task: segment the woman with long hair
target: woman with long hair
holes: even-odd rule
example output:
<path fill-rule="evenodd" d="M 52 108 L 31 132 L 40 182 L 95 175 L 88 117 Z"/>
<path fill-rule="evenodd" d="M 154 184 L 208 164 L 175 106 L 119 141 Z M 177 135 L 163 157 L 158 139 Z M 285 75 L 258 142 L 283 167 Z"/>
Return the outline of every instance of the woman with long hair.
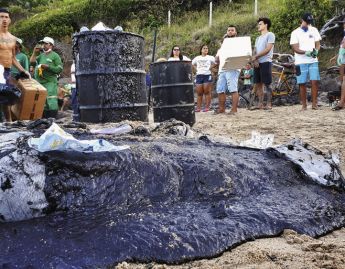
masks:
<path fill-rule="evenodd" d="M 189 61 L 191 60 L 187 57 L 183 55 L 182 54 L 180 48 L 181 47 L 174 45 L 176 46 L 173 46 L 171 51 L 170 56 L 168 59 L 168 61 Z"/>
<path fill-rule="evenodd" d="M 210 108 L 211 100 L 211 95 L 213 83 L 213 79 L 211 73 L 211 68 L 216 65 L 215 61 L 215 57 L 208 55 L 208 46 L 205 44 L 200 47 L 200 55 L 199 55 L 193 59 L 192 64 L 196 69 L 196 76 L 195 83 L 196 81 L 197 102 L 197 106 L 194 112 L 200 112 L 202 107 L 203 99 L 203 95 L 205 95 L 205 106 L 202 112 L 208 112 Z"/>

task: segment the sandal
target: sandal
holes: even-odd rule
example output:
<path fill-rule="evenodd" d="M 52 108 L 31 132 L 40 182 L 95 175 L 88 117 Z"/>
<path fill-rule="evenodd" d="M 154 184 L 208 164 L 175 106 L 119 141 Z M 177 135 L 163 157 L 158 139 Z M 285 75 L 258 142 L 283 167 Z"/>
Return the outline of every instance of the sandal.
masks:
<path fill-rule="evenodd" d="M 209 110 L 209 108 L 205 108 L 201 111 L 204 112 L 208 112 Z"/>
<path fill-rule="evenodd" d="M 332 108 L 332 111 L 337 111 L 342 109 L 345 107 L 338 106 L 334 106 L 336 107 Z"/>
<path fill-rule="evenodd" d="M 195 112 L 201 112 L 201 109 L 197 108 L 195 108 Z"/>

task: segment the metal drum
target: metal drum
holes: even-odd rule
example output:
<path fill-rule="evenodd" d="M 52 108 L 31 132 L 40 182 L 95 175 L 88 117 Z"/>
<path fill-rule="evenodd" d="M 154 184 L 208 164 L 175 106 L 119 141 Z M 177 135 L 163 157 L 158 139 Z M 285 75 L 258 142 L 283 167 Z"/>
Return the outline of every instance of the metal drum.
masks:
<path fill-rule="evenodd" d="M 168 61 L 151 64 L 151 68 L 152 84 L 153 114 L 155 122 L 161 122 L 173 118 L 184 122 L 192 126 L 195 122 L 194 101 L 194 94 L 192 76 L 192 66 L 190 61 Z"/>
<path fill-rule="evenodd" d="M 76 67 L 76 82 L 79 93 L 80 120 L 84 122 L 118 122 L 124 120 L 129 120 L 148 121 L 148 105 L 146 92 L 144 62 L 144 38 L 136 34 L 112 31 L 84 31 L 73 36 L 73 50 Z"/>

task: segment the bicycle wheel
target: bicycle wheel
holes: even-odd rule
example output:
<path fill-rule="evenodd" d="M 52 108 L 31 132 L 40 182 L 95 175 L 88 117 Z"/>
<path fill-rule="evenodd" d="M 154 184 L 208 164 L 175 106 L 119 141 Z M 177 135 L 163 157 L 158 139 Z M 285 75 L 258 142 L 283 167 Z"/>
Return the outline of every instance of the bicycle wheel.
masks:
<path fill-rule="evenodd" d="M 283 75 L 279 72 L 273 71 L 272 74 L 272 80 L 271 87 L 273 92 L 277 92 L 281 86 L 282 77 L 284 77 L 284 75 Z"/>
<path fill-rule="evenodd" d="M 287 77 L 286 78 L 281 85 L 280 91 L 281 95 L 281 102 L 286 105 L 299 104 L 299 87 L 295 76 L 292 75 Z"/>
<path fill-rule="evenodd" d="M 249 100 L 244 96 L 240 94 L 239 97 L 239 102 L 238 106 L 241 108 L 247 108 L 249 104 Z"/>

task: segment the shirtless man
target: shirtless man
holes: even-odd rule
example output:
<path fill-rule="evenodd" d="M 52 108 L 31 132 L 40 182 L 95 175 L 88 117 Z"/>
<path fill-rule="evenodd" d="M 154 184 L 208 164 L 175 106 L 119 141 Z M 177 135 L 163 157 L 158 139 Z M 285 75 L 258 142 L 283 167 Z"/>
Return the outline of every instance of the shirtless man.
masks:
<path fill-rule="evenodd" d="M 10 14 L 8 10 L 0 7 L 0 63 L 4 68 L 4 73 L 3 75 L 6 81 L 6 84 L 10 84 L 10 76 L 11 78 L 10 72 L 11 66 L 14 65 L 20 72 L 24 72 L 28 76 L 30 77 L 30 75 L 20 64 L 16 59 L 16 53 L 15 49 L 16 43 L 16 37 L 11 34 L 8 30 L 11 21 Z M 11 122 L 11 117 L 8 105 L 3 107 L 4 111 L 7 120 Z"/>

